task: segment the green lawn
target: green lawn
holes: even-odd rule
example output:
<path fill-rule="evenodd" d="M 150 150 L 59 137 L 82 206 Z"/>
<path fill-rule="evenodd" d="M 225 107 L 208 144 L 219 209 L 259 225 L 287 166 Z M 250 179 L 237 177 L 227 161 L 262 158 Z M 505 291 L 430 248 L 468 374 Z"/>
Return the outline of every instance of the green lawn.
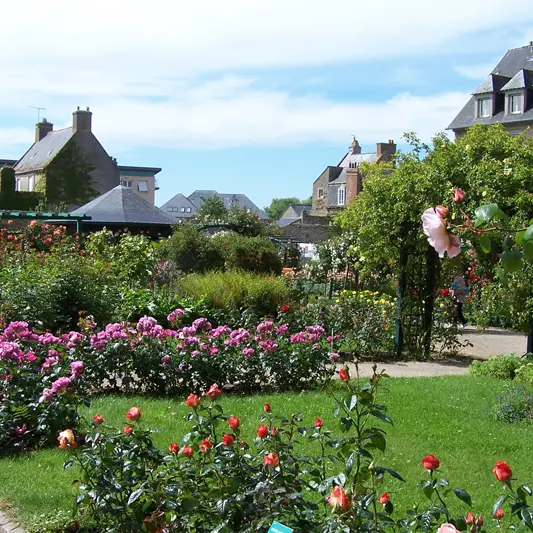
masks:
<path fill-rule="evenodd" d="M 512 425 L 496 422 L 485 412 L 487 401 L 507 386 L 505 382 L 465 376 L 435 378 L 390 379 L 386 382 L 390 392 L 384 394 L 383 402 L 389 405 L 394 427 L 388 427 L 388 449 L 378 463 L 395 469 L 407 479 L 407 485 L 388 479 L 382 489 L 389 491 L 396 506 L 404 507 L 414 502 L 413 494 L 421 499 L 415 483 L 424 475 L 420 462 L 423 456 L 433 452 L 440 460 L 443 474 L 450 479 L 451 485 L 467 489 L 473 497 L 474 510 L 489 517 L 492 504 L 500 493 L 500 488 L 491 471 L 496 460 L 505 460 L 512 466 L 514 474 L 524 481 L 530 481 L 533 470 L 533 456 L 528 450 L 533 427 L 527 424 Z M 12 504 L 19 517 L 25 522 L 42 513 L 48 514 L 72 508 L 71 481 L 77 476 L 75 471 L 61 469 L 66 454 L 58 450 L 48 450 L 13 458 L 0 459 L 0 498 Z M 163 431 L 154 436 L 157 444 L 166 448 L 171 441 L 179 441 L 188 428 L 182 416 L 189 411 L 182 400 L 114 397 L 95 399 L 88 414 L 100 413 L 108 424 L 123 425 L 125 412 L 133 405 L 141 407 L 145 426 Z M 323 393 L 306 393 L 224 398 L 222 403 L 227 414 L 235 414 L 242 419 L 242 432 L 245 439 L 253 440 L 264 401 L 269 401 L 275 413 L 288 415 L 303 411 L 309 424 L 317 417 L 323 418 L 327 427 L 335 427 L 332 400 Z M 304 441 L 301 452 L 314 453 L 308 442 Z"/>

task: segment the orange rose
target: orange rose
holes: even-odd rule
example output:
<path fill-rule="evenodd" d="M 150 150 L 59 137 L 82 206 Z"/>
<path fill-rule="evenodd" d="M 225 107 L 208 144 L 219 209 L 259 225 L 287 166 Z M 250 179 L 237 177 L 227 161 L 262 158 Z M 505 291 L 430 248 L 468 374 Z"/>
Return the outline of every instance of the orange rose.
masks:
<path fill-rule="evenodd" d="M 271 407 L 269 403 L 268 402 L 264 404 L 264 410 L 265 412 L 270 413 L 271 411 Z"/>
<path fill-rule="evenodd" d="M 126 417 L 127 419 L 132 421 L 134 422 L 138 421 L 141 417 L 141 412 L 140 408 L 136 407 L 131 407 L 129 411 L 127 412 Z"/>
<path fill-rule="evenodd" d="M 263 463 L 265 466 L 269 466 L 273 468 L 277 467 L 279 464 L 279 458 L 277 454 L 273 453 L 268 453 L 268 454 L 264 456 Z"/>
<path fill-rule="evenodd" d="M 210 388 L 205 394 L 210 398 L 208 399 L 214 400 L 220 397 L 222 393 L 222 392 L 218 387 L 218 385 L 214 384 L 213 383 Z"/>
<path fill-rule="evenodd" d="M 239 429 L 240 425 L 240 421 L 238 417 L 234 416 L 230 416 L 227 421 L 229 426 L 231 430 L 235 431 Z"/>
<path fill-rule="evenodd" d="M 191 447 L 187 446 L 183 448 L 180 453 L 182 455 L 184 455 L 189 458 L 194 454 L 194 450 Z"/>
<path fill-rule="evenodd" d="M 103 417 L 99 414 L 95 414 L 93 418 L 94 423 L 98 425 L 102 424 L 104 420 L 103 421 Z"/>
<path fill-rule="evenodd" d="M 343 510 L 347 509 L 350 505 L 349 501 L 344 490 L 341 486 L 335 486 L 332 491 L 330 495 L 327 499 L 328 503 L 333 507 L 333 510 Z"/>
<path fill-rule="evenodd" d="M 346 382 L 350 380 L 350 375 L 348 369 L 344 368 L 341 368 L 339 371 L 339 377 L 341 381 Z"/>
<path fill-rule="evenodd" d="M 213 446 L 211 442 L 208 438 L 205 438 L 201 443 L 199 447 L 201 452 L 203 453 L 207 453 L 212 446 Z"/>
<path fill-rule="evenodd" d="M 390 497 L 388 493 L 386 492 L 385 492 L 381 494 L 379 498 L 379 503 L 384 505 L 388 503 L 390 501 Z"/>
<path fill-rule="evenodd" d="M 173 453 L 177 453 L 179 450 L 179 445 L 175 442 L 174 442 L 170 444 L 168 450 L 169 448 L 169 452 Z"/>
<path fill-rule="evenodd" d="M 188 397 L 186 401 L 186 405 L 192 408 L 198 407 L 201 403 L 201 398 L 196 395 L 191 393 Z"/>
<path fill-rule="evenodd" d="M 73 432 L 70 428 L 59 433 L 58 439 L 59 445 L 59 449 L 66 450 L 70 448 L 75 449 L 77 445 Z"/>

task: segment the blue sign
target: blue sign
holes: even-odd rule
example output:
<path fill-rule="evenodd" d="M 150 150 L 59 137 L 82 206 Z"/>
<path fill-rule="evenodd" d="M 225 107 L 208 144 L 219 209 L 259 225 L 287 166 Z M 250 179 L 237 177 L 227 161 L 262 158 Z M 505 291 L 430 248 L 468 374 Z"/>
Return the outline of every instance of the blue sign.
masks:
<path fill-rule="evenodd" d="M 293 529 L 289 528 L 289 527 L 277 522 L 273 522 L 271 526 L 268 531 L 268 533 L 292 533 Z"/>

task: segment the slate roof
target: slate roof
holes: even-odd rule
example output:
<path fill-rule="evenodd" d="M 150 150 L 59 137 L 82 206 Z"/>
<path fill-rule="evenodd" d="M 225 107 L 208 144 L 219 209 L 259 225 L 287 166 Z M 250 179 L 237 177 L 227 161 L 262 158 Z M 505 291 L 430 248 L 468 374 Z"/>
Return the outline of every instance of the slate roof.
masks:
<path fill-rule="evenodd" d="M 301 220 L 299 217 L 288 217 L 286 218 L 280 218 L 277 223 L 281 227 L 285 227 Z"/>
<path fill-rule="evenodd" d="M 84 214 L 93 218 L 86 223 L 93 224 L 119 224 L 124 223 L 128 224 L 159 225 L 164 225 L 169 226 L 175 224 L 175 220 L 167 215 L 158 208 L 153 206 L 140 197 L 129 188 L 119 185 L 106 193 L 77 209 L 71 213 L 73 215 Z"/>
<path fill-rule="evenodd" d="M 523 89 L 528 89 L 533 88 L 533 71 L 524 69 L 521 69 L 501 90 L 502 92 L 505 91 Z"/>
<path fill-rule="evenodd" d="M 372 163 L 377 161 L 377 152 L 355 154 L 348 152 L 339 163 L 337 166 L 342 167 L 349 167 L 351 163 L 353 165 L 354 163 L 358 165 L 364 162 L 367 163 Z"/>
<path fill-rule="evenodd" d="M 310 213 L 312 206 L 308 204 L 290 204 L 289 208 L 292 208 L 299 218 L 304 210 L 306 214 L 310 214 Z"/>
<path fill-rule="evenodd" d="M 506 115 L 503 109 L 491 117 L 481 118 L 475 118 L 475 109 L 476 97 L 474 94 L 448 127 L 447 129 L 459 130 L 467 128 L 477 123 L 485 124 L 504 123 L 502 124 L 515 123 L 533 122 L 533 108 L 530 107 L 520 114 Z M 507 85 L 522 70 L 533 71 L 533 47 L 531 44 L 526 46 L 509 50 L 496 66 L 491 73 L 491 83 L 501 82 L 504 78 L 508 79 Z M 497 90 L 501 91 L 505 85 L 503 85 Z"/>
<path fill-rule="evenodd" d="M 187 197 L 180 193 L 178 193 L 159 208 L 167 215 L 176 218 L 191 218 L 195 216 L 197 209 L 196 207 Z M 190 208 L 191 212 L 181 212 L 181 208 L 185 209 Z M 168 212 L 167 210 L 171 208 L 178 210 L 176 211 Z"/>
<path fill-rule="evenodd" d="M 202 202 L 202 197 L 218 195 L 224 203 L 225 207 L 228 209 L 235 205 L 242 209 L 247 209 L 254 213 L 264 220 L 268 220 L 268 216 L 263 210 L 259 208 L 244 194 L 220 193 L 214 190 L 197 190 L 188 196 L 189 201 L 198 208 L 199 208 Z"/>
<path fill-rule="evenodd" d="M 478 95 L 492 93 L 501 91 L 502 87 L 509 82 L 511 78 L 507 76 L 503 76 L 496 74 L 492 73 L 471 93 L 474 95 Z"/>
<path fill-rule="evenodd" d="M 5 159 L 0 158 L 0 168 L 4 166 L 6 166 L 13 167 L 17 162 L 17 160 Z"/>
<path fill-rule="evenodd" d="M 25 173 L 44 169 L 69 141 L 73 135 L 73 128 L 69 127 L 61 130 L 51 131 L 40 141 L 34 143 L 18 162 L 14 168 L 17 173 Z"/>

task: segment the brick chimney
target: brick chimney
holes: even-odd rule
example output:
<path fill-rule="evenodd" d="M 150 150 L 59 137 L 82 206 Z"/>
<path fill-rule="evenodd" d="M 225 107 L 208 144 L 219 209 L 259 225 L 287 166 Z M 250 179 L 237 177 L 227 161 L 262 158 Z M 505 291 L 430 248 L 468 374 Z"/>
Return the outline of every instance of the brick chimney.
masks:
<path fill-rule="evenodd" d="M 377 162 L 392 161 L 394 155 L 396 151 L 396 145 L 393 140 L 389 140 L 388 143 L 377 143 Z"/>
<path fill-rule="evenodd" d="M 362 190 L 362 176 L 360 171 L 358 167 L 353 168 L 346 168 L 346 205 L 349 205 L 354 199 Z"/>
<path fill-rule="evenodd" d="M 36 123 L 35 138 L 35 142 L 38 142 L 44 138 L 49 132 L 53 131 L 53 124 L 48 122 L 46 118 L 43 118 L 42 121 L 37 124 Z"/>
<path fill-rule="evenodd" d="M 89 107 L 86 108 L 86 110 L 80 110 L 79 105 L 76 111 L 73 112 L 73 132 L 82 131 L 91 131 L 92 121 L 92 114 L 89 109 Z"/>

